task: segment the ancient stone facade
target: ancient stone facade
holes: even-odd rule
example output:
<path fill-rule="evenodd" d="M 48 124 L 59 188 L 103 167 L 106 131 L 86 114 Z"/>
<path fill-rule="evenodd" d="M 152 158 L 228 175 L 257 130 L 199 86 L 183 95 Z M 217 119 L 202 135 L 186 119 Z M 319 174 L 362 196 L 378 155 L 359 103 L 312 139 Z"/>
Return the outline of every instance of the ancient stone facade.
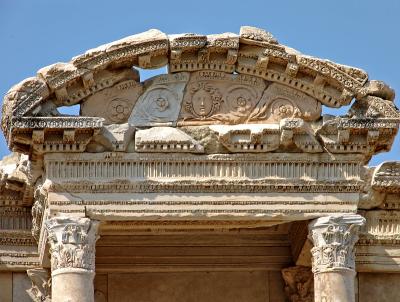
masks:
<path fill-rule="evenodd" d="M 39 69 L 36 76 L 25 80 L 10 89 L 3 101 L 2 129 L 12 154 L 1 161 L 0 204 L 0 301 L 100 302 L 107 301 L 297 301 L 400 301 L 400 292 L 395 289 L 382 296 L 388 285 L 383 280 L 394 283 L 400 281 L 400 162 L 386 162 L 377 167 L 366 166 L 373 155 L 390 149 L 400 124 L 400 113 L 394 104 L 394 91 L 383 82 L 369 79 L 367 73 L 359 69 L 308 56 L 279 43 L 271 34 L 261 29 L 243 26 L 238 35 L 231 33 L 208 35 L 189 34 L 169 35 L 153 30 L 92 49 L 66 63 L 59 63 Z M 138 68 L 153 69 L 168 66 L 168 72 L 141 82 Z M 346 116 L 322 115 L 323 106 L 337 108 L 351 104 Z M 63 115 L 57 109 L 64 106 L 80 106 L 80 115 Z"/>

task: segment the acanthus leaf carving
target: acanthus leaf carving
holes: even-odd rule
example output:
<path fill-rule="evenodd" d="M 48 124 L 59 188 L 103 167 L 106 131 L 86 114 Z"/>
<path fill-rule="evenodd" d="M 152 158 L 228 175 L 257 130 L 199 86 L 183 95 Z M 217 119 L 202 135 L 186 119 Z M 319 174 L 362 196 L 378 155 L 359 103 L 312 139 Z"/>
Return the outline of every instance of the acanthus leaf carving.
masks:
<path fill-rule="evenodd" d="M 359 215 L 353 214 L 347 214 L 349 215 L 337 216 L 328 216 L 319 218 L 310 223 L 309 228 L 310 232 L 309 237 L 315 245 L 311 250 L 313 262 L 313 273 L 319 273 L 340 270 L 355 270 L 355 253 L 354 246 L 358 239 L 358 234 L 359 228 L 365 224 L 365 218 Z"/>
<path fill-rule="evenodd" d="M 94 272 L 95 262 L 95 243 L 97 239 L 97 232 L 98 222 L 85 218 L 63 217 L 54 217 L 45 222 L 46 228 L 48 232 L 48 238 L 50 245 L 51 260 L 52 272 L 68 268 L 77 268 Z"/>

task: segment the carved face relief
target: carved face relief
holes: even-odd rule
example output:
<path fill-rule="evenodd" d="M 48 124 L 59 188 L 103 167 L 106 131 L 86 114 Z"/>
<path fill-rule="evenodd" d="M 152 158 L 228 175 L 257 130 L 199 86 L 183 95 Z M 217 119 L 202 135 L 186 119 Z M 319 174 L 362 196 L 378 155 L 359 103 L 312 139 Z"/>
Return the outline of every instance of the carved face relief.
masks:
<path fill-rule="evenodd" d="M 231 74 L 223 72 L 202 70 L 202 71 L 192 73 L 184 97 L 184 105 L 180 113 L 179 124 L 205 124 L 210 123 L 237 124 L 246 122 L 249 115 L 259 101 L 267 84 L 262 79 L 248 75 Z"/>
<path fill-rule="evenodd" d="M 209 115 L 211 113 L 212 107 L 212 103 L 211 96 L 208 91 L 202 90 L 198 90 L 193 96 L 192 100 L 192 104 L 193 110 L 195 114 L 201 117 L 205 117 Z"/>
<path fill-rule="evenodd" d="M 191 98 L 186 102 L 185 107 L 186 111 L 190 112 L 195 118 L 203 119 L 207 118 L 211 116 L 218 111 L 220 107 L 222 102 L 222 98 L 221 94 L 218 89 L 210 85 L 206 82 L 200 82 L 190 88 Z"/>

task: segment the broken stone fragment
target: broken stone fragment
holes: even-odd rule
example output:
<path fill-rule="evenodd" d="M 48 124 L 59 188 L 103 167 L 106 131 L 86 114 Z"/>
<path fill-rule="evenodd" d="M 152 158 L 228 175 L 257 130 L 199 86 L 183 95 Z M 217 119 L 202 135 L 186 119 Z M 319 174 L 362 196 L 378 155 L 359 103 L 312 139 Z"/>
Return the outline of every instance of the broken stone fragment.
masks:
<path fill-rule="evenodd" d="M 200 143 L 184 132 L 176 128 L 168 127 L 154 127 L 149 129 L 143 130 L 137 130 L 135 138 L 135 147 L 137 152 L 172 152 L 195 153 L 204 153 L 204 148 Z"/>
<path fill-rule="evenodd" d="M 242 26 L 240 29 L 240 38 L 245 39 L 247 39 L 262 42 L 266 42 L 274 44 L 278 44 L 278 42 L 273 36 L 270 32 L 268 32 L 263 29 L 258 28 L 250 26 Z"/>
<path fill-rule="evenodd" d="M 280 141 L 279 140 L 279 124 L 243 124 L 239 125 L 213 125 L 209 128 L 219 134 L 219 140 L 230 152 L 266 152 L 275 150 L 279 148 Z"/>

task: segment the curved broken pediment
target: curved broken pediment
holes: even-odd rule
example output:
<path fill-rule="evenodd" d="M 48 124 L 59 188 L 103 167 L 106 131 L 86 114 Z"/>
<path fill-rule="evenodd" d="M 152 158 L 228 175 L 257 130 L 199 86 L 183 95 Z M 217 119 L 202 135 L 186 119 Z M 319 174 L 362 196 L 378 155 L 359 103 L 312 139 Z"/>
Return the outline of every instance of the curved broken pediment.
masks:
<path fill-rule="evenodd" d="M 213 35 L 183 34 L 169 36 L 155 29 L 88 50 L 85 54 L 74 57 L 69 63 L 57 63 L 39 70 L 37 76 L 25 80 L 10 89 L 4 98 L 2 127 L 10 148 L 23 153 L 42 152 L 84 152 L 90 144 L 90 151 L 130 151 L 135 147 L 129 147 L 131 136 L 115 133 L 122 130 L 115 126 L 111 135 L 103 135 L 110 132 L 105 125 L 129 124 L 129 129 L 156 127 L 179 127 L 197 143 L 207 136 L 217 138 L 219 146 L 213 148 L 203 144 L 200 149 L 222 152 L 272 152 L 296 152 L 363 153 L 369 158 L 374 153 L 389 149 L 398 128 L 400 114 L 393 103 L 394 91 L 381 81 L 369 81 L 366 73 L 359 69 L 304 55 L 280 43 L 269 33 L 263 30 L 246 26 L 241 28 L 239 35 L 228 33 Z M 321 118 L 321 106 L 338 107 L 349 104 L 354 98 L 356 100 L 347 117 Z M 168 65 L 168 74 L 163 74 L 141 82 L 139 72 L 136 68 L 153 69 Z M 80 116 L 66 116 L 59 113 L 58 107 L 80 105 Z M 245 125 L 228 130 L 216 131 L 211 128 L 194 130 L 190 128 L 217 125 Z M 252 124 L 265 124 L 264 130 L 254 130 Z M 164 150 L 159 146 L 177 143 L 165 140 L 154 150 Z"/>

